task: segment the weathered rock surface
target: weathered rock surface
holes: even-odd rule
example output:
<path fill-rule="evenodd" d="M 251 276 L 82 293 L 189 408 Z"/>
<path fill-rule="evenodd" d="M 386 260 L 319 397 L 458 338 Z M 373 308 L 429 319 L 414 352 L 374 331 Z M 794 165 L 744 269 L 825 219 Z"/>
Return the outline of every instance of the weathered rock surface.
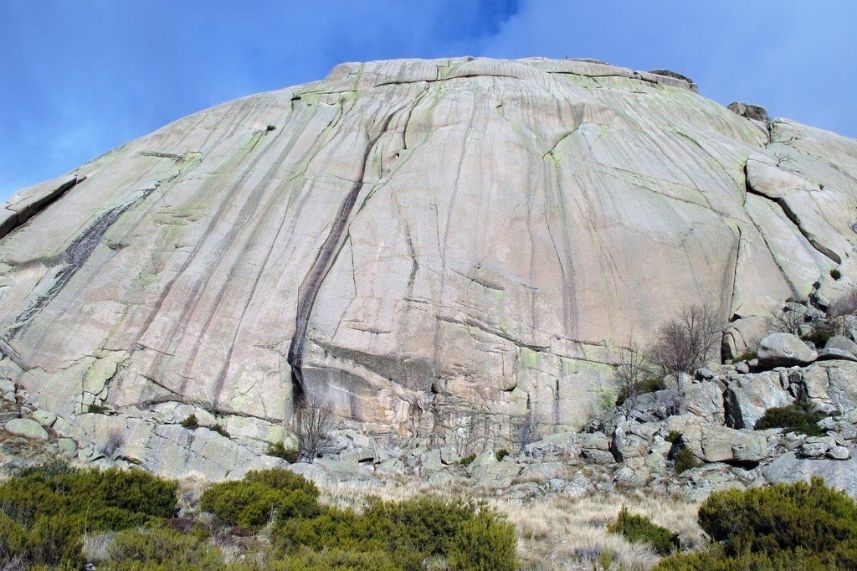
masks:
<path fill-rule="evenodd" d="M 593 393 L 611 377 L 617 345 L 648 340 L 660 321 L 685 304 L 712 302 L 722 317 L 756 322 L 786 298 L 806 299 L 819 279 L 838 267 L 842 284 L 857 281 L 852 224 L 857 201 L 857 142 L 781 119 L 764 125 L 749 107 L 737 114 L 695 93 L 694 85 L 675 72 L 645 73 L 588 61 L 531 59 L 512 61 L 462 58 L 343 64 L 322 81 L 239 99 L 190 116 L 106 154 L 57 179 L 23 190 L 6 204 L 0 227 L 0 377 L 26 387 L 36 407 L 58 414 L 53 431 L 101 446 L 107 435 L 86 411 L 105 410 L 127 436 L 121 454 L 170 475 L 195 469 L 222 478 L 275 441 L 286 439 L 295 396 L 306 391 L 332 401 L 338 415 L 379 434 L 426 437 L 463 447 L 475 437 L 492 442 L 514 442 L 527 422 L 541 435 L 580 427 L 590 412 Z M 195 409 L 227 428 L 230 439 L 204 427 L 193 433 L 178 426 L 177 407 Z M 819 379 L 819 399 L 845 399 Z M 734 352 L 750 346 L 741 333 L 733 334 Z M 611 451 L 597 447 L 586 450 L 605 463 Z M 693 413 L 709 415 L 714 394 Z"/>
<path fill-rule="evenodd" d="M 788 333 L 772 333 L 761 340 L 758 351 L 758 365 L 764 367 L 778 367 L 808 364 L 816 360 L 818 354 L 796 336 Z"/>

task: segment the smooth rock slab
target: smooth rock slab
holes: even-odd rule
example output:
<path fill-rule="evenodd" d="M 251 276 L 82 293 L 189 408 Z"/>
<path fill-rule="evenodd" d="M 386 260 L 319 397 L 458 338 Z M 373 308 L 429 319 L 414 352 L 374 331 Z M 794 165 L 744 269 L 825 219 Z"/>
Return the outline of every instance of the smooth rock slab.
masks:
<path fill-rule="evenodd" d="M 49 433 L 39 423 L 34 420 L 21 418 L 8 421 L 4 427 L 7 432 L 29 439 L 40 440 L 49 440 Z"/>

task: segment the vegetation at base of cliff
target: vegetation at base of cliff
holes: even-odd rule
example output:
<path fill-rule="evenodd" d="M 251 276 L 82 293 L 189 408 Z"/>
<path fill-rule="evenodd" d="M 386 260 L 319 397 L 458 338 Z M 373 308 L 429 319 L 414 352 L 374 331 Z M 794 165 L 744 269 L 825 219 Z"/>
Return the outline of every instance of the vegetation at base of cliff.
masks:
<path fill-rule="evenodd" d="M 630 541 L 637 543 L 648 543 L 660 555 L 668 555 L 679 548 L 678 535 L 665 528 L 658 526 L 645 517 L 629 513 L 624 506 L 615 521 L 609 525 L 608 529 L 610 533 L 620 534 Z"/>
<path fill-rule="evenodd" d="M 842 570 L 857 568 L 857 503 L 844 492 L 828 488 L 821 478 L 813 478 L 810 483 L 781 484 L 743 491 L 733 490 L 713 493 L 699 508 L 699 524 L 716 543 L 708 549 L 700 552 L 674 555 L 662 561 L 656 569 L 663 571 L 707 570 L 726 571 L 750 569 L 767 570 L 819 570 L 823 569 Z"/>
<path fill-rule="evenodd" d="M 755 423 L 754 430 L 760 430 L 774 428 L 783 428 L 786 432 L 790 431 L 797 432 L 810 436 L 821 436 L 825 433 L 817 423 L 828 415 L 818 410 L 810 403 L 801 401 L 786 406 L 767 409 L 764 415 Z"/>
<path fill-rule="evenodd" d="M 75 566 L 81 562 L 81 547 L 85 532 L 127 529 L 155 524 L 173 516 L 176 510 L 176 483 L 163 480 L 140 470 L 75 470 L 60 463 L 42 468 L 26 468 L 0 485 L 0 567 L 12 561 L 19 561 L 23 565 Z"/>
<path fill-rule="evenodd" d="M 99 570 L 134 571 L 181 569 L 201 571 L 228 570 L 351 570 L 358 569 L 401 570 L 433 568 L 471 570 L 511 570 L 517 568 L 515 528 L 484 504 L 424 497 L 396 503 L 370 499 L 361 511 L 325 506 L 318 502 L 319 490 L 312 482 L 284 469 L 250 471 L 243 480 L 214 484 L 203 492 L 199 506 L 210 514 L 177 517 L 177 484 L 138 470 L 78 470 L 59 464 L 23 470 L 0 485 L 0 568 L 79 568 L 87 561 L 95 563 Z M 233 563 L 226 563 L 215 539 L 239 538 L 243 556 Z M 263 529 L 268 540 L 262 541 L 252 536 Z"/>

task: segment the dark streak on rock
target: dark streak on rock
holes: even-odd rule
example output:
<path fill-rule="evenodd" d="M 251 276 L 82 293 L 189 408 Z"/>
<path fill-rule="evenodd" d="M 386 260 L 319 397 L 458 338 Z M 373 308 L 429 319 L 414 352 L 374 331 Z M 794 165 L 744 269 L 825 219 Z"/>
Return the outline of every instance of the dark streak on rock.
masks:
<path fill-rule="evenodd" d="M 156 187 L 143 190 L 141 195 L 135 199 L 115 207 L 99 216 L 94 222 L 72 241 L 70 245 L 59 256 L 60 267 L 54 272 L 48 274 L 43 280 L 53 276 L 53 282 L 47 291 L 37 296 L 17 317 L 14 322 L 2 335 L 2 340 L 6 342 L 10 341 L 46 306 L 53 300 L 77 272 L 86 262 L 111 225 L 123 214 L 140 203 L 155 190 Z"/>
<path fill-rule="evenodd" d="M 387 116 L 378 134 L 369 141 L 363 155 L 358 177 L 339 208 L 328 235 L 322 244 L 309 271 L 301 283 L 298 294 L 295 331 L 290 344 L 287 359 L 292 371 L 292 379 L 295 402 L 300 401 L 306 393 L 302 371 L 304 350 L 307 334 L 308 323 L 314 304 L 322 283 L 332 266 L 344 243 L 343 238 L 350 215 L 356 203 L 363 186 L 368 162 L 371 154 L 380 139 L 387 131 L 395 112 Z"/>

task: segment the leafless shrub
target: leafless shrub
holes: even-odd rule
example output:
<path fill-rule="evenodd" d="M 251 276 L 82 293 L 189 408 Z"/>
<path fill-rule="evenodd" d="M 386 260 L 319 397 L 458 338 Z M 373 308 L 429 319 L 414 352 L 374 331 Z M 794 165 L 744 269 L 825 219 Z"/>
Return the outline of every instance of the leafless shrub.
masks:
<path fill-rule="evenodd" d="M 715 310 L 709 305 L 693 305 L 683 309 L 674 317 L 660 326 L 654 343 L 650 350 L 649 360 L 659 366 L 665 374 L 693 373 L 696 369 L 703 366 L 715 348 L 719 345 L 722 335 L 723 325 Z"/>
<path fill-rule="evenodd" d="M 806 311 L 799 305 L 795 304 L 791 304 L 782 307 L 774 311 L 768 319 L 768 327 L 771 331 L 778 332 L 789 333 L 795 335 L 799 335 L 801 326 L 806 323 Z"/>
<path fill-rule="evenodd" d="M 627 347 L 621 350 L 619 363 L 615 372 L 615 379 L 619 389 L 619 399 L 631 409 L 640 393 L 641 385 L 651 374 L 646 356 L 640 347 L 632 339 Z"/>
<path fill-rule="evenodd" d="M 329 431 L 332 425 L 332 415 L 330 409 L 325 402 L 316 397 L 305 396 L 299 404 L 295 416 L 295 431 L 298 441 L 300 457 L 310 463 L 324 454 L 329 445 Z"/>
<path fill-rule="evenodd" d="M 125 438 L 123 432 L 119 429 L 112 429 L 109 433 L 105 442 L 101 448 L 101 451 L 104 456 L 112 459 L 116 453 L 125 443 Z"/>

